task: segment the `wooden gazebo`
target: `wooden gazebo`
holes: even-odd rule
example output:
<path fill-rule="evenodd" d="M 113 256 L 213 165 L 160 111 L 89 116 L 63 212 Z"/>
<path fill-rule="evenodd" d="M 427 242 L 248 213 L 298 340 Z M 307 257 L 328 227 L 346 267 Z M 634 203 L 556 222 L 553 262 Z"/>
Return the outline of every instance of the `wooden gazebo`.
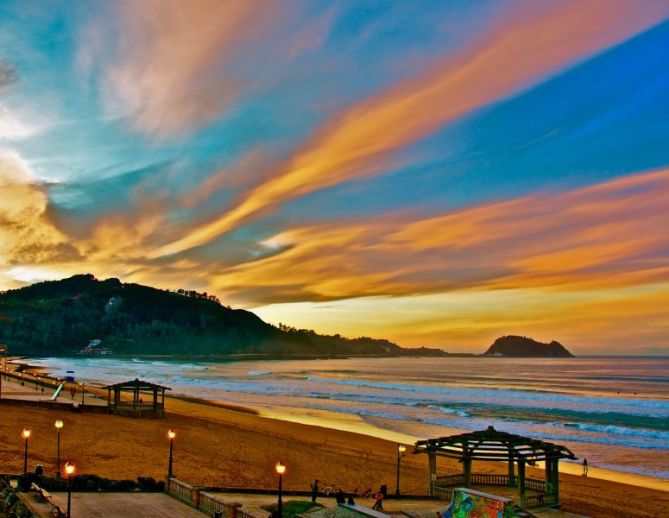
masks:
<path fill-rule="evenodd" d="M 457 486 L 471 487 L 472 485 L 487 486 L 508 486 L 517 488 L 519 504 L 522 509 L 539 505 L 560 506 L 559 489 L 558 464 L 560 459 L 565 458 L 576 460 L 577 458 L 569 449 L 563 446 L 499 431 L 490 426 L 485 430 L 444 437 L 419 441 L 415 445 L 414 453 L 427 453 L 429 461 L 429 491 L 431 495 L 451 498 L 453 488 Z M 473 460 L 504 462 L 508 464 L 508 474 L 480 474 L 472 473 L 472 464 Z M 459 459 L 463 466 L 463 474 L 438 477 L 436 460 L 439 456 Z M 545 480 L 541 480 L 526 478 L 526 465 L 534 465 L 538 462 L 545 462 Z M 527 489 L 533 491 L 532 495 L 525 494 Z M 517 476 L 515 470 L 517 464 Z"/>
<path fill-rule="evenodd" d="M 140 380 L 136 378 L 135 380 L 115 384 L 104 387 L 108 390 L 108 404 L 109 412 L 115 414 L 133 417 L 143 417 L 160 418 L 164 417 L 164 408 L 165 390 L 172 390 L 168 387 Z M 132 400 L 122 397 L 122 393 L 132 393 Z M 146 402 L 143 396 L 147 397 Z M 160 398 L 157 396 L 160 392 Z"/>

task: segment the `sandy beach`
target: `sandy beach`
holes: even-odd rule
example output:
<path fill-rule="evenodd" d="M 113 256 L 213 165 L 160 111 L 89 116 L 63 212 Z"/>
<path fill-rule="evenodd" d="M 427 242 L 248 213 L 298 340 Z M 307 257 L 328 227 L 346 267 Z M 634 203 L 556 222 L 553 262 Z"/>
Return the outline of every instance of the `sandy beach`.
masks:
<path fill-rule="evenodd" d="M 286 489 L 307 490 L 312 479 L 319 478 L 322 486 L 329 485 L 360 492 L 386 484 L 392 492 L 395 486 L 396 442 L 364 434 L 266 417 L 244 409 L 227 408 L 191 400 L 168 398 L 166 402 L 167 417 L 161 420 L 133 419 L 103 414 L 79 413 L 1 405 L 0 434 L 0 472 L 18 472 L 22 469 L 23 447 L 20 431 L 26 426 L 33 430 L 29 448 L 30 469 L 41 463 L 48 474 L 54 472 L 56 446 L 54 420 L 60 417 L 66 423 L 62 433 L 62 459 L 75 461 L 80 473 L 91 473 L 118 479 L 151 476 L 159 480 L 166 474 L 168 446 L 166 432 L 171 428 L 176 430 L 174 470 L 177 477 L 189 483 L 208 486 L 273 488 L 275 484 L 274 464 L 280 460 L 288 466 L 284 481 Z M 561 473 L 562 509 L 595 517 L 627 516 L 653 517 L 664 516 L 669 508 L 669 492 L 595 478 Z M 427 464 L 423 456 L 408 455 L 402 460 L 401 485 L 404 494 L 426 494 Z M 439 471 L 457 473 L 461 468 L 457 462 L 439 459 Z M 487 462 L 474 466 L 477 472 L 502 472 L 505 468 Z M 543 477 L 542 470 L 530 469 L 530 476 Z M 344 425 L 355 431 L 356 423 L 350 422 Z M 312 414 L 311 418 L 316 424 L 319 416 Z"/>

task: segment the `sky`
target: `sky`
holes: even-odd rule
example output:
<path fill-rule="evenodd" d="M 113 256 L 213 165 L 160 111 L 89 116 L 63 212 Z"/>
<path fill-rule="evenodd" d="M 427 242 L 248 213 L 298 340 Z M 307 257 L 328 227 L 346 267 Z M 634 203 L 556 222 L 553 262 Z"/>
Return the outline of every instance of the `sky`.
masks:
<path fill-rule="evenodd" d="M 482 352 L 497 336 L 515 334 L 559 341 L 578 354 L 669 355 L 669 0 L 445 0 L 440 2 L 200 0 L 39 1 L 7 0 L 0 3 L 0 291 L 84 272 L 169 289 L 190 289 L 217 295 L 224 304 L 252 310 L 267 321 L 334 334 L 388 338 L 401 345 L 437 347 L 453 352 Z"/>

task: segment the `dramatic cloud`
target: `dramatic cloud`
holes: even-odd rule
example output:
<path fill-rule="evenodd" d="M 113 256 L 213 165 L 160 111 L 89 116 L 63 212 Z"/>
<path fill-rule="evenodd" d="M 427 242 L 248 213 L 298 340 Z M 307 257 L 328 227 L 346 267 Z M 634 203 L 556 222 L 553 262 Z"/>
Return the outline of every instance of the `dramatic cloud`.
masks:
<path fill-rule="evenodd" d="M 234 101 L 241 90 L 248 87 L 245 77 L 237 77 L 230 63 L 249 42 L 262 35 L 269 25 L 279 17 L 278 4 L 251 0 L 231 0 L 223 2 L 211 0 L 192 0 L 185 2 L 170 0 L 145 0 L 140 2 L 124 1 L 118 7 L 121 16 L 108 29 L 109 20 L 98 19 L 83 32 L 79 61 L 82 70 L 90 69 L 98 56 L 110 61 L 103 72 L 103 86 L 115 111 L 132 112 L 138 130 L 157 136 L 171 136 L 183 134 L 213 120 Z M 116 42 L 115 54 L 108 48 L 112 42 Z"/>
<path fill-rule="evenodd" d="M 0 235 L 0 249 L 3 253 L 0 257 L 0 266 L 8 266 L 22 264 L 40 264 L 54 262 L 75 260 L 79 258 L 77 250 L 69 243 L 67 238 L 53 223 L 49 218 L 47 196 L 30 172 L 28 167 L 16 153 L 0 152 Z"/>
<path fill-rule="evenodd" d="M 528 196 L 505 202 L 474 207 L 428 219 L 408 222 L 393 218 L 381 217 L 356 224 L 341 222 L 299 227 L 282 233 L 265 243 L 267 248 L 276 252 L 267 257 L 226 270 L 219 275 L 212 272 L 213 287 L 228 296 L 258 304 L 301 300 L 306 301 L 333 300 L 376 295 L 404 295 L 474 289 L 497 289 L 538 288 L 556 290 L 580 290 L 636 286 L 669 281 L 668 251 L 669 240 L 657 230 L 669 226 L 669 169 L 656 172 L 627 177 L 598 185 L 560 194 Z"/>
<path fill-rule="evenodd" d="M 669 6 L 660 2 L 580 0 L 551 4 L 551 9 L 541 9 L 523 4 L 525 14 L 514 11 L 478 44 L 444 63 L 439 63 L 420 77 L 409 81 L 351 108 L 326 125 L 269 180 L 253 190 L 219 218 L 156 250 L 155 256 L 174 254 L 208 242 L 242 224 L 257 213 L 299 196 L 352 179 L 379 173 L 388 169 L 388 159 L 393 152 L 417 140 L 467 112 L 515 93 L 561 69 L 607 47 L 619 42 L 660 21 L 669 13 Z"/>

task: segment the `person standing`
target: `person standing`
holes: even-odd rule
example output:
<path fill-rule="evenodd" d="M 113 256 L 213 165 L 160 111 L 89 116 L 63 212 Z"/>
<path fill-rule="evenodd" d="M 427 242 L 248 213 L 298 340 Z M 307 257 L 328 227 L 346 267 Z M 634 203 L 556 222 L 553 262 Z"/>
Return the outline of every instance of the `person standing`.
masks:
<path fill-rule="evenodd" d="M 588 463 L 587 458 L 584 458 L 583 461 L 583 476 L 588 476 Z"/>
<path fill-rule="evenodd" d="M 318 484 L 318 479 L 316 479 L 311 485 L 311 492 L 312 502 L 316 503 L 316 497 L 317 499 L 319 489 Z"/>
<path fill-rule="evenodd" d="M 375 503 L 373 507 L 374 510 L 383 510 L 383 502 L 384 496 L 383 492 L 379 490 L 375 495 Z"/>

